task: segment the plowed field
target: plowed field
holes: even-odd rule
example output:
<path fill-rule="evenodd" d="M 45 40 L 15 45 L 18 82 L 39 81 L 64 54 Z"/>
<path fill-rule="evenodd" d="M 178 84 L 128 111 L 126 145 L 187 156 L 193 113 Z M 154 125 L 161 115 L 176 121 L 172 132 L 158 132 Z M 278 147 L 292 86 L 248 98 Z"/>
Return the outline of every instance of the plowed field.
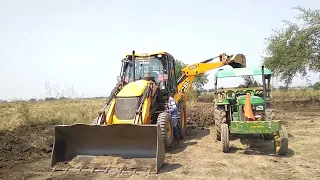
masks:
<path fill-rule="evenodd" d="M 75 172 L 52 172 L 50 166 L 50 158 L 52 149 L 53 137 L 53 127 L 47 125 L 25 126 L 21 126 L 11 131 L 4 131 L 0 132 L 0 179 L 7 179 L 102 179 L 111 178 L 120 179 L 124 178 L 137 179 L 247 179 L 320 179 L 320 155 L 319 151 L 320 145 L 320 109 L 319 104 L 311 105 L 307 103 L 292 107 L 292 104 L 276 105 L 276 118 L 284 120 L 289 134 L 289 150 L 286 156 L 282 157 L 277 157 L 273 155 L 273 141 L 262 140 L 259 136 L 252 136 L 242 135 L 232 136 L 230 143 L 231 149 L 231 153 L 223 153 L 221 149 L 221 142 L 215 141 L 215 136 L 212 104 L 204 103 L 196 103 L 188 106 L 188 123 L 187 136 L 183 141 L 182 147 L 166 153 L 166 159 L 160 173 L 155 175 L 136 175 L 127 174 L 117 175 L 97 173 Z"/>

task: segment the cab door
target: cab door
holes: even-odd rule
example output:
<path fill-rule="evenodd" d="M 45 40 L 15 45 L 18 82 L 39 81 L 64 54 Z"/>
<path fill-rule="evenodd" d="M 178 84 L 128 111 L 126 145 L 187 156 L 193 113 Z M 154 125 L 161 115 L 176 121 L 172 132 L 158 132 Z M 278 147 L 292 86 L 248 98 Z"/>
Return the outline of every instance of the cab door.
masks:
<path fill-rule="evenodd" d="M 175 62 L 173 57 L 169 56 L 168 56 L 167 60 L 168 64 L 168 84 L 169 92 L 173 94 L 175 94 L 177 91 L 177 83 L 175 73 Z"/>

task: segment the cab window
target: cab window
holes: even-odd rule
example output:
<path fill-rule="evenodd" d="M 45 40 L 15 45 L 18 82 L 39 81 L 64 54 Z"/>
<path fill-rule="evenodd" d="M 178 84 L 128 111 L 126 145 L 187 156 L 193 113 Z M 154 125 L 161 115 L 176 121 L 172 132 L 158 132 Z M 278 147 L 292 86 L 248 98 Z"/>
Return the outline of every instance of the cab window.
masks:
<path fill-rule="evenodd" d="M 146 73 L 149 72 L 154 78 L 154 79 L 158 85 L 160 83 L 163 81 L 163 77 L 164 71 L 162 63 L 159 59 L 155 58 L 152 58 L 144 57 L 142 58 L 136 58 L 135 67 L 135 80 L 143 79 Z M 132 66 L 128 66 L 125 72 L 125 79 L 131 81 L 132 77 L 133 70 Z"/>

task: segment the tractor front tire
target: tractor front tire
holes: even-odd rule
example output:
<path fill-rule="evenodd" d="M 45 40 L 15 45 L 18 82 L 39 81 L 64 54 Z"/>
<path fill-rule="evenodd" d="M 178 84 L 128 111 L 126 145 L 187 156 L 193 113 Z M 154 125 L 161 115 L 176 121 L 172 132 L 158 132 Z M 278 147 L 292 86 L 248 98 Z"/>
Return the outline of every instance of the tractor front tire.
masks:
<path fill-rule="evenodd" d="M 275 133 L 274 140 L 274 144 L 276 155 L 278 155 L 282 156 L 286 154 L 288 149 L 288 133 L 285 127 L 286 126 L 281 125 L 281 129 Z"/>
<path fill-rule="evenodd" d="M 221 127 L 221 133 L 222 149 L 224 153 L 226 153 L 230 151 L 229 146 L 229 131 L 228 124 L 222 124 Z"/>
<path fill-rule="evenodd" d="M 171 118 L 170 114 L 166 112 L 163 112 L 159 114 L 157 120 L 157 124 L 161 125 L 160 126 L 161 132 L 164 140 L 164 144 L 166 148 L 170 147 L 173 141 L 173 127 L 171 123 Z"/>
<path fill-rule="evenodd" d="M 226 111 L 225 113 L 224 107 L 216 106 L 215 105 L 214 114 L 215 124 L 216 136 L 216 140 L 221 141 L 221 127 L 223 124 L 227 124 Z"/>

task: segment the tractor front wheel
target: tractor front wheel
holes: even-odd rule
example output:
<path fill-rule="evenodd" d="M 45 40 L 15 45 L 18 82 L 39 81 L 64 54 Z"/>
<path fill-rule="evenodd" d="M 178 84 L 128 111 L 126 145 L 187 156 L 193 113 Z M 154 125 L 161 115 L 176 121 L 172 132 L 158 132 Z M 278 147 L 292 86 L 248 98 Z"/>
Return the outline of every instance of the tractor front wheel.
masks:
<path fill-rule="evenodd" d="M 216 140 L 221 141 L 221 127 L 223 124 L 227 124 L 227 120 L 226 113 L 224 109 L 224 107 L 216 106 L 215 105 L 214 114 L 215 124 L 216 136 Z"/>
<path fill-rule="evenodd" d="M 173 127 L 171 123 L 171 118 L 170 114 L 166 112 L 163 112 L 159 114 L 157 120 L 157 124 L 161 125 L 160 126 L 162 135 L 164 140 L 164 144 L 166 148 L 171 146 L 173 139 Z"/>
<path fill-rule="evenodd" d="M 286 154 L 288 149 L 288 133 L 285 127 L 286 126 L 281 125 L 281 129 L 279 131 L 275 132 L 274 139 L 274 145 L 276 154 L 281 156 Z"/>
<path fill-rule="evenodd" d="M 229 150 L 229 129 L 227 124 L 222 124 L 221 127 L 221 134 L 222 148 L 224 153 L 225 153 L 229 152 L 230 148 Z"/>

